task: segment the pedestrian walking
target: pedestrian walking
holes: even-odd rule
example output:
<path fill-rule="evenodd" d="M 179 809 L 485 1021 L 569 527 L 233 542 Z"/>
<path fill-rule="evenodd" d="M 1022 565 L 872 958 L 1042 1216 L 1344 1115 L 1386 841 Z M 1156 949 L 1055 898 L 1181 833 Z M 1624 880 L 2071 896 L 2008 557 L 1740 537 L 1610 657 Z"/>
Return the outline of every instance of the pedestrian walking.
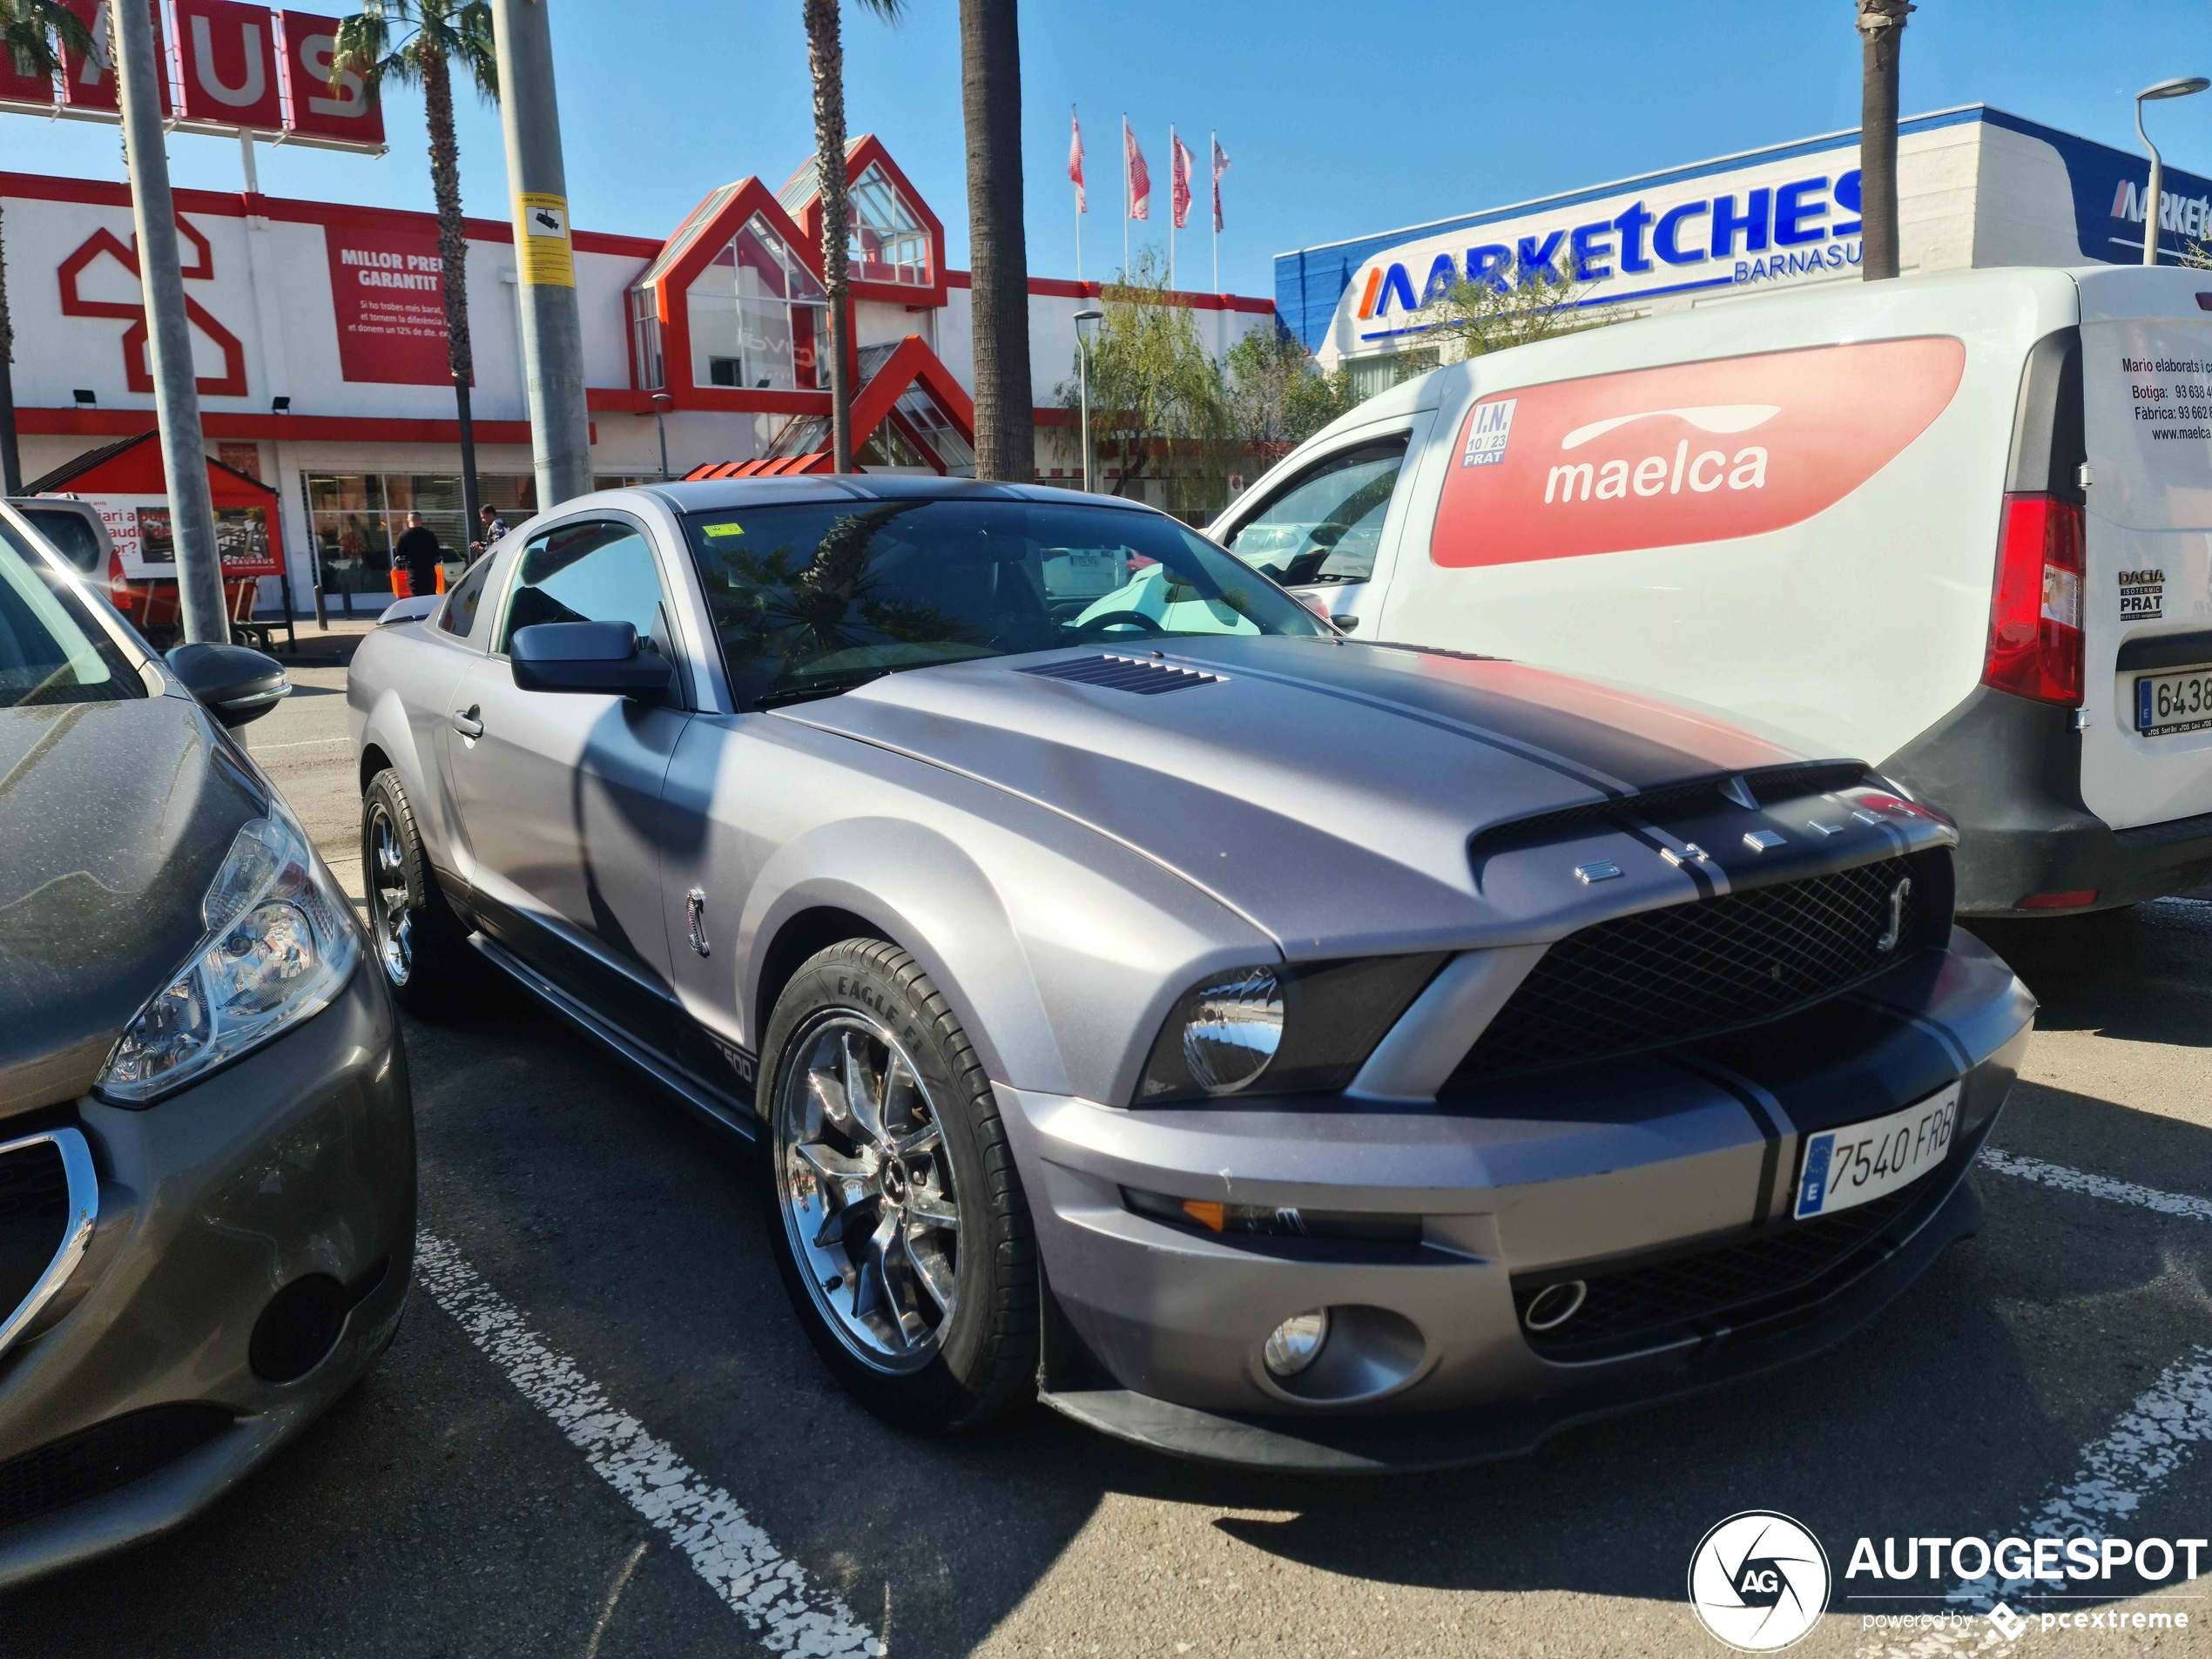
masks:
<path fill-rule="evenodd" d="M 393 550 L 393 589 L 396 597 L 434 593 L 442 550 L 435 533 L 426 528 L 419 511 L 409 511 L 407 527 Z"/>

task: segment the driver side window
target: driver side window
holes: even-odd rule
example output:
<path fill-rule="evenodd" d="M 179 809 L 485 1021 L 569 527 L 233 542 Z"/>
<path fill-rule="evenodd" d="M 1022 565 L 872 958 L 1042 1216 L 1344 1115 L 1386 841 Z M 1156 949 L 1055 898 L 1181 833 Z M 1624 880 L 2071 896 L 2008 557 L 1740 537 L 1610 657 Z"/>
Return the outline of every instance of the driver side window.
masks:
<path fill-rule="evenodd" d="M 586 621 L 628 621 L 635 627 L 640 645 L 676 661 L 660 577 L 650 546 L 638 529 L 620 521 L 585 521 L 561 525 L 531 538 L 522 551 L 496 646 L 499 654 L 509 653 L 514 635 L 523 628 L 542 624 Z"/>
<path fill-rule="evenodd" d="M 1371 577 L 1389 503 L 1406 457 L 1408 435 L 1401 434 L 1337 451 L 1301 472 L 1240 526 L 1230 547 L 1237 555 L 1285 586 L 1366 581 Z"/>

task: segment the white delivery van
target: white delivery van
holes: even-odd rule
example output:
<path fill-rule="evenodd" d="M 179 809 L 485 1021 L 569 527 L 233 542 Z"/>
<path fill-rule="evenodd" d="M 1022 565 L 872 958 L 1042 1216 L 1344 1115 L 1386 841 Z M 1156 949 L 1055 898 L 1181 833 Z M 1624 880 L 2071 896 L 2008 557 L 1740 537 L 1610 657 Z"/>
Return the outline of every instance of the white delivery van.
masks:
<path fill-rule="evenodd" d="M 2212 272 L 2102 266 L 1994 269 L 1776 295 L 1595 329 L 1446 367 L 1369 401 L 1300 446 L 1230 508 L 1211 533 L 1365 637 L 1505 656 L 1654 689 L 1795 734 L 1817 754 L 1861 759 L 1959 822 L 1959 907 L 1970 914 L 2055 914 L 2124 905 L 2212 879 Z"/>

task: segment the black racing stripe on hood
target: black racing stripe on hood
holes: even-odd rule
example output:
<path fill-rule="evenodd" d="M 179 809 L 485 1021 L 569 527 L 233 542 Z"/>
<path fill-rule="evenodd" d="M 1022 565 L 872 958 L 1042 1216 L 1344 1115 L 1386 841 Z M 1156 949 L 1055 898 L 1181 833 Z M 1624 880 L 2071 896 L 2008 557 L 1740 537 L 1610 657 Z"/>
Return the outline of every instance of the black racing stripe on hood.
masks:
<path fill-rule="evenodd" d="M 1313 678 L 1258 668 L 1241 660 L 1224 671 L 1228 673 L 1337 698 L 1447 732 L 1543 766 L 1615 799 L 1634 793 L 1635 786 L 1547 748 L 1470 722 L 1423 708 L 1398 698 Z"/>
<path fill-rule="evenodd" d="M 1305 674 L 1254 667 L 1249 652 L 1187 652 L 1187 660 L 1217 671 L 1241 672 L 1366 703 L 1407 716 L 1448 723 L 1448 728 L 1491 743 L 1611 794 L 1629 793 L 1722 770 L 1712 755 L 1685 749 L 1603 718 L 1554 707 L 1484 685 L 1478 678 L 1434 681 L 1367 659 L 1384 653 L 1403 659 L 1441 654 L 1460 662 L 1480 659 L 1379 642 L 1347 641 Z M 1630 707 L 1642 697 L 1664 702 L 1663 693 L 1622 693 Z M 1801 758 L 1786 751 L 1771 750 L 1775 763 Z"/>

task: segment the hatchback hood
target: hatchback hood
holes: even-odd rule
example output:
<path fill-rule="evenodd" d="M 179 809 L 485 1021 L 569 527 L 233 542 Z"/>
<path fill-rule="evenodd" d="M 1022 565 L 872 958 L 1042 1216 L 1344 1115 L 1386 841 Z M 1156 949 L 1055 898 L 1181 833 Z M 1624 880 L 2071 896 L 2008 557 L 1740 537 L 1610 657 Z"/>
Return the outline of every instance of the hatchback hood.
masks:
<path fill-rule="evenodd" d="M 126 701 L 0 709 L 0 1114 L 72 1098 L 88 1089 L 122 1028 L 179 968 L 202 934 L 201 902 L 241 823 L 264 810 L 263 792 L 197 705 L 178 695 Z"/>
<path fill-rule="evenodd" d="M 1163 862 L 1274 935 L 1291 955 L 1465 942 L 1512 921 L 1475 881 L 1468 839 L 1486 826 L 1697 778 L 1802 762 L 1803 752 L 1680 705 L 1512 663 L 1325 639 L 1231 637 L 1163 642 L 1159 650 L 1069 651 L 899 672 L 838 698 L 786 708 L 782 716 L 914 756 L 1035 799 Z M 1123 685 L 1056 678 L 1063 671 L 1108 675 Z"/>

